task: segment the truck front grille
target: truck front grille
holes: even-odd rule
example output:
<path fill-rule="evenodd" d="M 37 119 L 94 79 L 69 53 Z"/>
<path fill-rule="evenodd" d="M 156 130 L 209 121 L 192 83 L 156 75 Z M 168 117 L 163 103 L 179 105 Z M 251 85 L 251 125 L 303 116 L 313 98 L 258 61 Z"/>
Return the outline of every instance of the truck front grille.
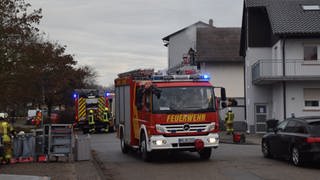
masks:
<path fill-rule="evenodd" d="M 204 123 L 202 124 L 183 124 L 165 125 L 161 125 L 164 129 L 166 133 L 178 133 L 195 132 L 204 132 L 208 129 L 209 123 Z"/>

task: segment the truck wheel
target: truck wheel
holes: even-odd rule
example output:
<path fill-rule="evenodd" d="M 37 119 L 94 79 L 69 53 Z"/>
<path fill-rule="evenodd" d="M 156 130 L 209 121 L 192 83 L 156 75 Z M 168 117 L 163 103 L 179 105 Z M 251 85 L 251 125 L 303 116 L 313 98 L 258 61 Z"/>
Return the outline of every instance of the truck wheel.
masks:
<path fill-rule="evenodd" d="M 126 154 L 127 153 L 128 153 L 129 148 L 127 144 L 126 144 L 124 140 L 123 133 L 121 133 L 120 138 L 120 142 L 122 153 Z"/>
<path fill-rule="evenodd" d="M 210 148 L 205 148 L 203 149 L 199 152 L 199 154 L 201 159 L 206 160 L 210 159 L 212 151 L 212 149 Z"/>
<path fill-rule="evenodd" d="M 114 131 L 114 126 L 109 126 L 109 132 L 114 132 L 115 130 Z"/>
<path fill-rule="evenodd" d="M 144 161 L 148 162 L 152 160 L 152 156 L 151 152 L 148 152 L 147 149 L 147 145 L 146 138 L 144 134 L 142 134 L 140 142 L 140 150 L 142 158 Z"/>
<path fill-rule="evenodd" d="M 85 128 L 82 129 L 83 133 L 84 134 L 88 134 L 89 133 L 89 129 Z"/>

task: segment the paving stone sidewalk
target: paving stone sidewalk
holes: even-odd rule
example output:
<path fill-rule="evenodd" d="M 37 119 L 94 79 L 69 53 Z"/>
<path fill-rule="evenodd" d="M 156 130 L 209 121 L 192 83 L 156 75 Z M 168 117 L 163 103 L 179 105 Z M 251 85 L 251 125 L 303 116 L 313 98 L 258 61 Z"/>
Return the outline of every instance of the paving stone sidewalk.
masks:
<path fill-rule="evenodd" d="M 15 180 L 89 180 L 87 179 L 94 180 L 102 180 L 100 170 L 98 166 L 94 160 L 88 161 L 78 161 L 67 163 L 69 162 L 62 162 L 32 163 L 20 163 L 8 165 L 0 165 L 0 179 L 5 179 L 12 178 Z M 5 178 L 2 178 L 1 175 L 4 177 L 7 175 L 12 175 Z M 22 174 L 24 176 L 18 176 Z"/>

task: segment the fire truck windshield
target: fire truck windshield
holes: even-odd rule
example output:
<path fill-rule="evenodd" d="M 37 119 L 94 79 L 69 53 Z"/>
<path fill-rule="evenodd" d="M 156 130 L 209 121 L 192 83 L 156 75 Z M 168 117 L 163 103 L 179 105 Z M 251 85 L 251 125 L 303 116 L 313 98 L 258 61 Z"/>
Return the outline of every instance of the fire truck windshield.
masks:
<path fill-rule="evenodd" d="M 86 100 L 86 107 L 89 108 L 97 108 L 98 106 L 98 98 L 89 98 L 87 99 Z"/>
<path fill-rule="evenodd" d="M 192 112 L 210 112 L 215 111 L 214 103 L 214 92 L 212 87 L 167 87 L 165 88 L 159 88 L 161 94 L 153 94 L 152 104 L 154 108 L 152 108 L 154 113 L 159 113 Z"/>

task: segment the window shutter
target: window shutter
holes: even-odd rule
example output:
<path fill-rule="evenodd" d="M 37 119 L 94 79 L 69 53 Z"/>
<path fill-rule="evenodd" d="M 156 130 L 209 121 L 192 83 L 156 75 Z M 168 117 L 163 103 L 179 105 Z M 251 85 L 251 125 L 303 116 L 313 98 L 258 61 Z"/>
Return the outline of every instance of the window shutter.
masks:
<path fill-rule="evenodd" d="M 320 88 L 305 88 L 304 91 L 304 99 L 307 100 L 320 100 Z"/>

